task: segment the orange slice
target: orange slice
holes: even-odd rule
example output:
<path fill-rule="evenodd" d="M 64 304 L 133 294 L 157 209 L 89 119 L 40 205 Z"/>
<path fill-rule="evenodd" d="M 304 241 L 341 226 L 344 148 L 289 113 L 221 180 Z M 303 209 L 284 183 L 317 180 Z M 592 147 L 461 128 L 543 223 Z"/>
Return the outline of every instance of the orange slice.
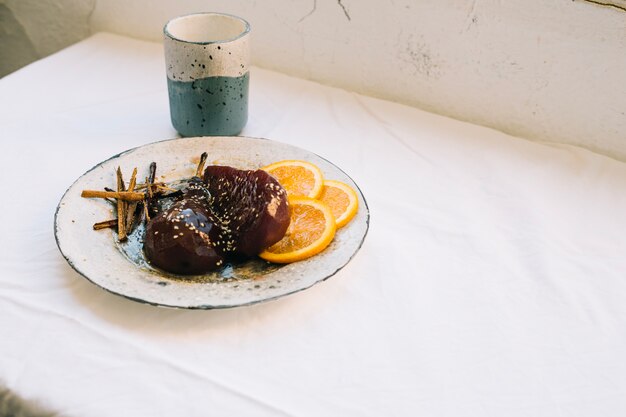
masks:
<path fill-rule="evenodd" d="M 358 209 L 358 198 L 356 192 L 349 186 L 342 182 L 334 180 L 324 180 L 322 191 L 318 199 L 329 206 L 335 218 L 337 228 L 340 228 L 346 225 L 355 215 Z"/>
<path fill-rule="evenodd" d="M 324 202 L 306 197 L 291 197 L 289 201 L 291 216 L 290 225 L 284 237 L 278 242 L 259 254 L 262 259 L 277 263 L 289 263 L 299 261 L 315 255 L 324 250 L 333 239 L 336 231 L 336 224 L 330 208 Z"/>
<path fill-rule="evenodd" d="M 321 192 L 323 184 L 323 176 L 321 170 L 313 164 L 306 161 L 296 160 L 283 160 L 261 168 L 275 177 L 284 188 L 289 196 L 303 196 L 313 198 L 317 198 Z"/>

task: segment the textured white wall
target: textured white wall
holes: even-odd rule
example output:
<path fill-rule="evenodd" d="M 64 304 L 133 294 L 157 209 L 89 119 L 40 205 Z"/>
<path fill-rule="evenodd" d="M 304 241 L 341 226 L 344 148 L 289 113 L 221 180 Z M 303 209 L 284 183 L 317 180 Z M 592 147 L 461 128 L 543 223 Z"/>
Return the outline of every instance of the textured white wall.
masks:
<path fill-rule="evenodd" d="M 22 54 L 43 56 L 87 35 L 90 18 L 91 32 L 108 31 L 160 42 L 162 25 L 172 16 L 206 10 L 233 13 L 249 19 L 253 28 L 253 63 L 259 66 L 411 105 L 535 140 L 577 144 L 626 161 L 626 0 L 605 0 L 618 7 L 603 7 L 590 0 L 303 0 L 178 0 L 0 0 L 0 64 L 7 50 L 2 31 L 5 26 L 3 6 L 28 35 L 29 44 L 21 48 Z"/>
<path fill-rule="evenodd" d="M 96 0 L 0 0 L 0 77 L 9 73 L 39 58 L 44 57 L 76 42 L 84 38 L 90 34 L 90 16 L 94 9 Z"/>
<path fill-rule="evenodd" d="M 577 144 L 626 160 L 626 12 L 615 7 L 603 7 L 586 1 L 558 0 L 386 0 L 321 0 L 301 1 L 185 0 L 174 2 L 160 1 L 157 8 L 151 0 L 110 0 L 98 2 L 93 18 L 93 30 L 105 30 L 160 41 L 162 25 L 172 16 L 209 9 L 241 15 L 251 22 L 253 30 L 253 62 L 257 65 L 367 94 L 405 103 L 464 120 L 493 127 L 512 134 L 537 140 Z"/>

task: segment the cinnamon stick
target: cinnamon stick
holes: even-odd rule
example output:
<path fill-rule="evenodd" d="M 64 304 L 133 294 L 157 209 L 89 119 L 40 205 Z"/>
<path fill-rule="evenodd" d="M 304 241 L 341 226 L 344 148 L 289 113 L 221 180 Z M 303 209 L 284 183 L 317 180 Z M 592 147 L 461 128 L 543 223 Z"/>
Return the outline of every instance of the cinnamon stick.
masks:
<path fill-rule="evenodd" d="M 136 184 L 137 168 L 135 167 L 133 170 L 129 184 L 128 191 L 133 192 L 136 186 Z"/>
<path fill-rule="evenodd" d="M 94 224 L 93 227 L 94 230 L 98 230 L 115 227 L 117 226 L 118 220 L 116 219 L 112 219 L 110 220 L 102 221 Z"/>
<path fill-rule="evenodd" d="M 148 182 L 149 186 L 153 184 L 155 182 L 156 174 L 156 162 L 152 161 L 149 167 L 149 173 Z"/>
<path fill-rule="evenodd" d="M 162 193 L 162 192 L 166 191 L 173 192 L 178 191 L 175 189 L 162 184 L 164 183 L 156 183 L 155 186 L 158 192 Z"/>
<path fill-rule="evenodd" d="M 118 199 L 117 204 L 117 215 L 118 223 L 117 228 L 118 238 L 121 242 L 127 238 L 126 227 L 126 202 L 121 199 Z M 118 166 L 116 173 L 117 183 L 117 192 L 126 192 L 125 187 L 120 167 Z"/>
<path fill-rule="evenodd" d="M 183 195 L 183 194 L 182 190 L 177 190 L 170 193 L 157 196 L 158 199 L 175 198 Z"/>
<path fill-rule="evenodd" d="M 150 217 L 148 208 L 148 204 L 146 203 L 144 203 L 143 206 L 144 212 L 144 216 L 146 223 L 149 221 L 150 221 Z"/>
<path fill-rule="evenodd" d="M 141 201 L 145 198 L 143 193 L 135 192 L 123 191 L 125 192 L 113 191 L 87 190 L 83 190 L 80 196 L 87 198 L 114 198 L 119 200 L 128 201 Z"/>
<path fill-rule="evenodd" d="M 135 213 L 138 203 L 139 202 L 126 202 L 126 209 L 125 226 L 127 233 L 131 233 L 134 227 L 135 219 Z M 134 168 L 131 177 L 129 184 L 128 191 L 133 192 L 136 186 L 137 168 Z"/>
<path fill-rule="evenodd" d="M 150 216 L 158 214 L 158 208 L 155 201 L 154 196 L 154 190 L 153 188 L 156 176 L 156 162 L 151 162 L 149 169 L 149 175 L 146 181 L 146 185 L 147 189 L 145 201 L 144 203 L 146 207 L 145 213 L 146 215 L 146 221 L 150 220 Z"/>
<path fill-rule="evenodd" d="M 201 178 L 202 176 L 202 171 L 204 170 L 204 166 L 206 162 L 208 154 L 206 153 L 208 152 L 203 152 L 200 157 L 200 160 L 198 164 L 195 176 Z"/>

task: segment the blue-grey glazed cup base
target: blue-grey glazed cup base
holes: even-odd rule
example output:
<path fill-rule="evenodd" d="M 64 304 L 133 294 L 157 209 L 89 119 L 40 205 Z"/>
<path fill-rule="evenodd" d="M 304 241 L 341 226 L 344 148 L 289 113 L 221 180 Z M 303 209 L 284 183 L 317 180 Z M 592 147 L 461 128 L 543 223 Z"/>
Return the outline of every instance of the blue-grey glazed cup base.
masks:
<path fill-rule="evenodd" d="M 231 136 L 239 134 L 247 122 L 248 114 L 248 102 L 249 74 L 247 71 L 243 76 L 237 77 L 217 76 L 200 79 L 189 82 L 167 79 L 169 96 L 171 120 L 174 127 L 182 136 Z"/>

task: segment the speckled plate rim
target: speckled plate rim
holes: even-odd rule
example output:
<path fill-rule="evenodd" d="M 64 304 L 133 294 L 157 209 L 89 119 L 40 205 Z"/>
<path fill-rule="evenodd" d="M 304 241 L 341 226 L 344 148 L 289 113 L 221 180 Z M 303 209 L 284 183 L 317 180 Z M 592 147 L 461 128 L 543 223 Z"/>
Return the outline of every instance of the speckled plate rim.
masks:
<path fill-rule="evenodd" d="M 83 174 L 70 185 L 61 198 L 55 212 L 54 219 L 54 234 L 56 243 L 62 255 L 71 267 L 79 274 L 90 282 L 108 292 L 133 301 L 154 306 L 179 309 L 196 309 L 205 310 L 243 307 L 274 300 L 303 291 L 334 276 L 353 259 L 362 246 L 369 230 L 370 213 L 367 203 L 359 187 L 348 174 L 328 160 L 314 153 L 293 145 L 264 138 L 242 136 L 224 137 L 208 137 L 180 138 L 166 139 L 150 143 L 123 151 L 97 164 Z M 320 276 L 272 295 L 264 296 L 240 302 L 207 303 L 187 304 L 158 301 L 145 296 L 138 296 L 112 288 L 104 283 L 76 262 L 75 254 L 65 248 L 60 222 L 63 214 L 63 204 L 71 191 L 76 189 L 81 180 L 106 164 L 119 159 L 136 151 L 169 142 L 185 144 L 192 140 L 199 140 L 211 142 L 218 141 L 230 142 L 234 140 L 253 141 L 259 141 L 263 144 L 274 145 L 290 148 L 300 153 L 305 153 L 332 167 L 345 178 L 334 178 L 343 180 L 354 187 L 359 198 L 359 212 L 351 223 L 338 231 L 338 235 L 356 224 L 360 224 L 361 229 L 353 244 L 349 254 L 345 256 L 329 270 Z M 293 269 L 299 269 L 298 265 L 323 262 L 323 253 L 309 260 L 287 265 Z M 128 260 L 129 269 L 140 269 Z M 115 246 L 112 236 L 110 236 L 110 246 Z M 123 254 L 116 248 L 119 257 L 124 258 Z M 309 159 L 300 157 L 291 159 Z M 94 231 L 90 236 L 97 236 Z"/>

